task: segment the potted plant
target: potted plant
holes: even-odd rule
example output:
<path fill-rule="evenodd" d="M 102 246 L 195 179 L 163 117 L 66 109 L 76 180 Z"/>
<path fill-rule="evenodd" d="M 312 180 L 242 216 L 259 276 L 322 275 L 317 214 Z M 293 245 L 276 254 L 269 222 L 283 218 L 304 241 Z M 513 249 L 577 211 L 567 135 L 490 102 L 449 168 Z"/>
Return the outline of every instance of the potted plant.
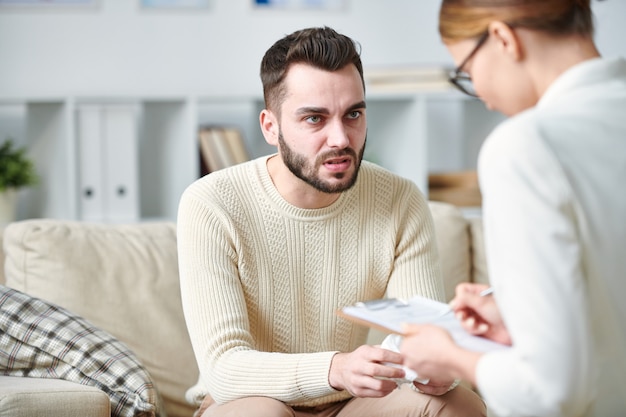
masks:
<path fill-rule="evenodd" d="M 15 147 L 12 139 L 8 138 L 0 147 L 0 224 L 5 224 L 14 220 L 17 195 L 17 191 L 21 188 L 37 184 L 38 178 L 34 165 L 31 160 L 27 157 L 25 147 Z"/>

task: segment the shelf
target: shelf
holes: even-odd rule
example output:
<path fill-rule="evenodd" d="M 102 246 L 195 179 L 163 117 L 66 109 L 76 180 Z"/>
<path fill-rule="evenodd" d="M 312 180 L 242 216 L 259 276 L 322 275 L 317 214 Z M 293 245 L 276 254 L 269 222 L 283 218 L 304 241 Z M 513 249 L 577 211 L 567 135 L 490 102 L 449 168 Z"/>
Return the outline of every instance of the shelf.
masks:
<path fill-rule="evenodd" d="M 20 219 L 42 217 L 80 220 L 79 188 L 80 170 L 78 160 L 77 109 L 85 105 L 131 105 L 137 107 L 137 166 L 139 182 L 139 221 L 151 219 L 175 220 L 180 197 L 185 188 L 199 176 L 197 132 L 201 125 L 226 125 L 240 128 L 252 158 L 275 152 L 275 148 L 266 144 L 259 127 L 259 114 L 263 107 L 263 98 L 255 95 L 142 96 L 138 97 L 93 94 L 77 97 L 0 97 L 0 140 L 10 136 L 20 145 L 26 145 L 41 177 L 40 185 L 20 192 L 18 215 Z M 442 156 L 458 165 L 463 163 L 465 148 L 463 144 L 468 132 L 482 137 L 495 122 L 480 102 L 469 100 L 454 91 L 398 92 L 373 91 L 367 96 L 368 138 L 365 158 L 414 181 L 426 195 L 428 173 L 431 167 L 434 153 L 431 145 L 435 143 Z M 486 117 L 487 123 L 475 123 L 480 117 Z"/>

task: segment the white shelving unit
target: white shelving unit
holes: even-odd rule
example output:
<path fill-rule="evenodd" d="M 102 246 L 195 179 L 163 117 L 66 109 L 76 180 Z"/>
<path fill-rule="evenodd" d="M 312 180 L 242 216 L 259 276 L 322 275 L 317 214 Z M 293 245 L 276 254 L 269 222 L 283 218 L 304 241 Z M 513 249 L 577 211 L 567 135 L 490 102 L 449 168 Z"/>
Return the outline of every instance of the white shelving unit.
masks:
<path fill-rule="evenodd" d="M 21 192 L 18 208 L 18 219 L 44 217 L 76 220 L 81 219 L 79 199 L 79 169 L 77 142 L 77 109 L 84 104 L 129 104 L 138 107 L 138 156 L 140 220 L 175 220 L 179 198 L 184 189 L 199 176 L 199 155 L 196 135 L 198 127 L 205 124 L 237 125 L 242 131 L 252 157 L 273 153 L 275 149 L 266 144 L 259 129 L 258 116 L 263 104 L 262 98 L 257 96 L 223 96 L 111 97 L 94 95 L 89 97 L 15 98 L 0 98 L 0 138 L 13 137 L 19 145 L 26 145 L 41 177 L 40 185 Z M 461 144 L 469 131 L 466 121 L 468 115 L 473 121 L 479 112 L 489 116 L 483 105 L 467 99 L 455 92 L 367 93 L 368 139 L 366 158 L 412 180 L 426 193 L 429 168 L 429 142 L 451 140 Z M 465 156 L 465 150 L 451 145 L 449 153 L 460 162 Z M 479 125 L 492 124 L 488 118 Z"/>

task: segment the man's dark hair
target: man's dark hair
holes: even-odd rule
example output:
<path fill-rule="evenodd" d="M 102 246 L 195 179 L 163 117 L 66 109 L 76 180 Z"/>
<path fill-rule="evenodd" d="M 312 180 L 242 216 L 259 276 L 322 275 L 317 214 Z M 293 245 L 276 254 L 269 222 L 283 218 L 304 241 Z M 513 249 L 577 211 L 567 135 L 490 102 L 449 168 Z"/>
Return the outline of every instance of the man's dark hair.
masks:
<path fill-rule="evenodd" d="M 273 111 L 278 111 L 286 93 L 283 82 L 288 69 L 291 64 L 302 63 L 327 71 L 337 71 L 350 64 L 354 64 L 360 75 L 364 87 L 363 71 L 359 45 L 349 37 L 343 35 L 328 27 L 302 29 L 286 36 L 274 43 L 266 52 L 262 60 L 260 70 L 266 108 Z"/>

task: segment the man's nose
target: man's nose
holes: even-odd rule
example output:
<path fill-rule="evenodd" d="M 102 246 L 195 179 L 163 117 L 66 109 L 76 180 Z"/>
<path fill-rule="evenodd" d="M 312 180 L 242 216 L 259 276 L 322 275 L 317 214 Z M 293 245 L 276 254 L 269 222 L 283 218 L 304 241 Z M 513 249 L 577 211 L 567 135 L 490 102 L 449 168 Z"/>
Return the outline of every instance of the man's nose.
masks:
<path fill-rule="evenodd" d="M 342 121 L 334 121 L 329 127 L 327 141 L 328 147 L 338 148 L 342 149 L 348 147 L 350 142 L 346 127 Z"/>

